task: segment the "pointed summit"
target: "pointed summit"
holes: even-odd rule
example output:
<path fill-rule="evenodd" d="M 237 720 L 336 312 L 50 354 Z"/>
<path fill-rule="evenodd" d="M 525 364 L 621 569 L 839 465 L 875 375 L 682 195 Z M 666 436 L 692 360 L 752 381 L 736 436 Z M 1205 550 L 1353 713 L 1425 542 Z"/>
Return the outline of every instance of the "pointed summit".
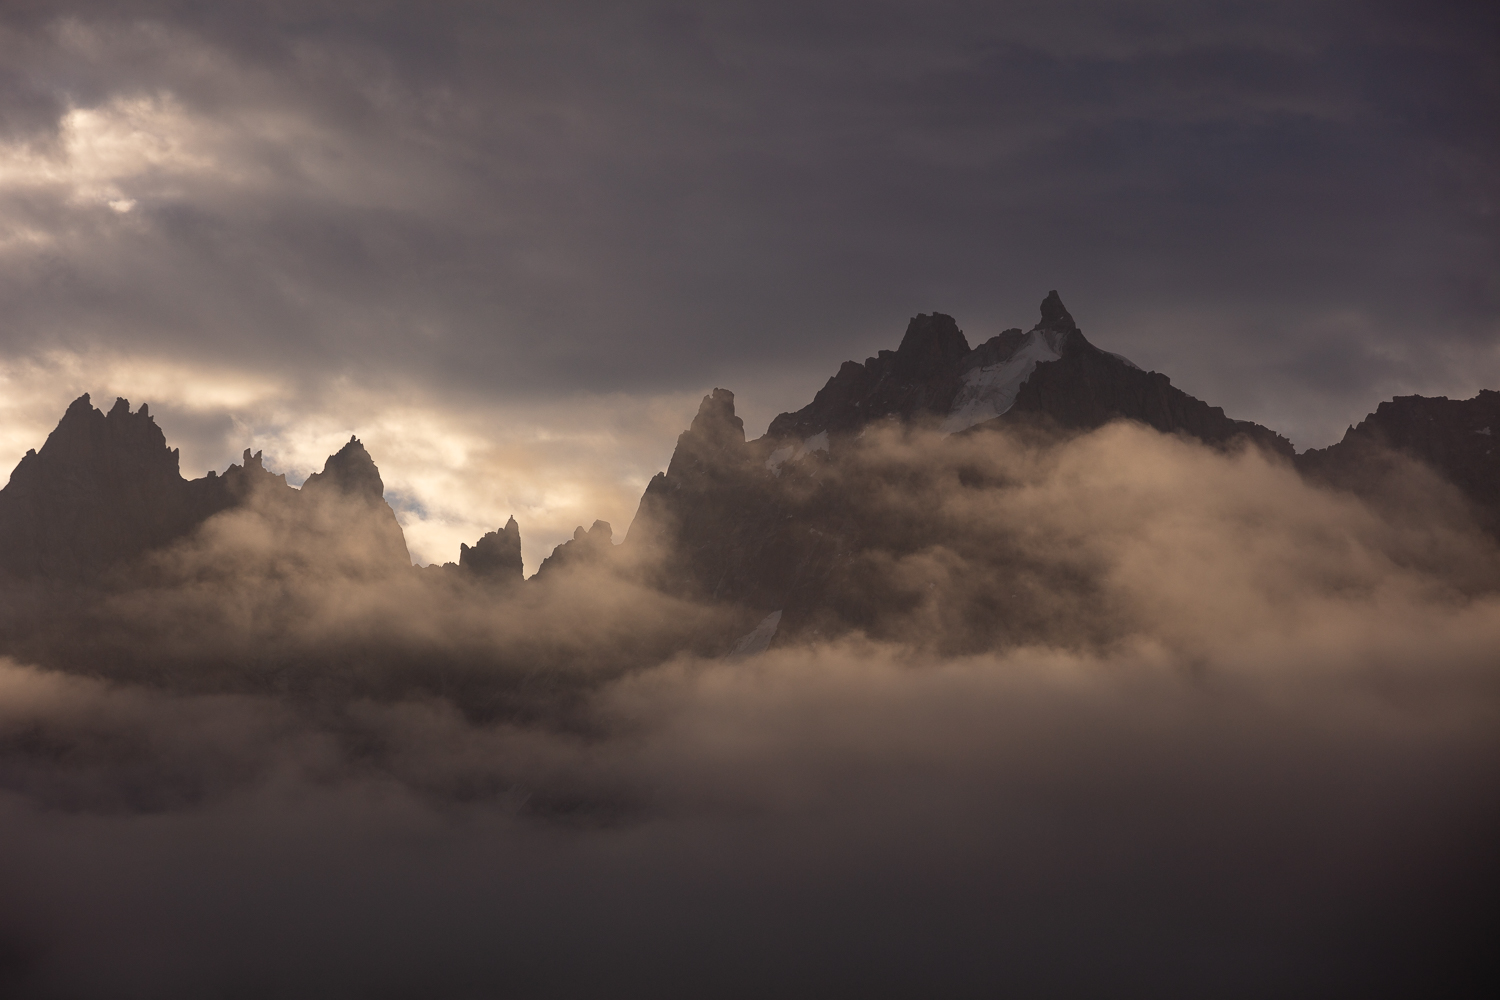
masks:
<path fill-rule="evenodd" d="M 159 480 L 180 479 L 176 451 L 167 447 L 165 437 L 144 405 L 134 414 L 127 399 L 117 398 L 107 416 L 92 406 L 89 393 L 85 393 L 71 403 L 39 453 L 44 459 L 73 469 L 75 474 L 126 475 L 125 469 L 140 467 L 150 477 Z M 117 465 L 120 469 L 108 472 Z"/>
<path fill-rule="evenodd" d="M 368 452 L 356 436 L 351 436 L 349 442 L 327 460 L 323 471 L 309 476 L 302 486 L 301 494 L 326 509 L 341 510 L 337 516 L 346 520 L 346 530 L 355 523 L 364 537 L 365 547 L 362 558 L 366 560 L 365 568 L 382 571 L 411 566 L 410 558 L 401 527 L 394 511 L 384 499 L 384 485 L 378 469 Z"/>
<path fill-rule="evenodd" d="M 1052 289 L 1040 305 L 1041 319 L 1038 326 L 1043 328 L 1062 329 L 1077 329 L 1076 324 L 1063 303 L 1057 291 Z"/>
<path fill-rule="evenodd" d="M 608 521 L 596 520 L 587 531 L 581 525 L 576 528 L 572 538 L 556 546 L 552 554 L 543 560 L 538 569 L 537 578 L 545 579 L 564 567 L 578 567 L 592 565 L 602 565 L 613 556 L 612 527 Z"/>
<path fill-rule="evenodd" d="M 969 353 L 970 348 L 965 337 L 952 316 L 936 312 L 932 314 L 919 314 L 912 318 L 896 354 L 910 374 L 916 377 L 924 377 L 957 361 Z"/>
<path fill-rule="evenodd" d="M 459 564 L 460 570 L 482 579 L 503 582 L 520 582 L 523 577 L 523 567 L 519 527 L 513 515 L 501 530 L 486 533 L 472 548 L 466 544 L 461 544 Z"/>
<path fill-rule="evenodd" d="M 323 472 L 310 475 L 302 487 L 315 493 L 333 489 L 345 496 L 359 496 L 371 502 L 379 502 L 384 500 L 384 486 L 377 467 L 366 449 L 356 436 L 351 436 L 349 442 L 327 460 Z"/>
<path fill-rule="evenodd" d="M 740 463 L 746 457 L 746 441 L 743 422 L 735 413 L 734 394 L 728 390 L 717 388 L 704 397 L 689 429 L 680 435 L 668 471 L 696 475 L 704 474 L 711 475 Z"/>
<path fill-rule="evenodd" d="M 708 442 L 719 444 L 743 444 L 745 440 L 743 420 L 736 415 L 733 392 L 720 388 L 714 388 L 711 393 L 703 398 L 699 410 L 691 424 L 689 433 Z"/>
<path fill-rule="evenodd" d="M 178 451 L 168 448 L 164 435 L 144 406 L 134 414 L 125 398 L 117 399 L 107 415 L 98 411 L 87 392 L 72 402 L 41 448 L 25 455 L 0 494 L 0 568 L 19 575 L 50 574 L 65 576 L 85 575 L 109 563 L 129 558 L 186 532 L 196 521 L 179 470 Z"/>
<path fill-rule="evenodd" d="M 936 313 L 912 316 L 898 350 L 882 350 L 862 364 L 847 361 L 807 406 L 795 412 L 780 414 L 771 424 L 767 433 L 773 438 L 805 440 L 824 431 L 836 434 L 852 433 L 870 422 L 892 416 L 906 421 L 923 415 L 940 416 L 946 413 L 959 389 L 961 366 L 971 352 L 966 338 L 951 315 Z"/>

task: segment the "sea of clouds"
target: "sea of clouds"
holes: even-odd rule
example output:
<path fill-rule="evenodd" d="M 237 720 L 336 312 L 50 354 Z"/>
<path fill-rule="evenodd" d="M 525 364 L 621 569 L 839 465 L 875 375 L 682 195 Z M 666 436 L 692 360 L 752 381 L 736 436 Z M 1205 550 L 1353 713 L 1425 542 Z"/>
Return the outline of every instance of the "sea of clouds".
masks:
<path fill-rule="evenodd" d="M 790 635 L 753 658 L 725 657 L 746 625 L 743 612 L 667 596 L 646 584 L 649 552 L 507 588 L 475 585 L 429 569 L 389 574 L 326 526 L 288 525 L 257 504 L 222 516 L 127 579 L 86 595 L 7 594 L 11 655 L 0 663 L 0 985 L 16 997 L 481 997 L 655 995 L 1377 996 L 1472 986 L 1500 871 L 1492 848 L 1500 823 L 1500 555 L 1451 488 L 1415 470 L 1371 502 L 1317 487 L 1257 450 L 1221 452 L 1122 423 L 1056 443 L 990 433 L 938 440 L 919 431 L 877 430 L 820 472 L 891 522 L 926 526 L 864 555 L 851 572 L 902 598 L 873 626 Z"/>

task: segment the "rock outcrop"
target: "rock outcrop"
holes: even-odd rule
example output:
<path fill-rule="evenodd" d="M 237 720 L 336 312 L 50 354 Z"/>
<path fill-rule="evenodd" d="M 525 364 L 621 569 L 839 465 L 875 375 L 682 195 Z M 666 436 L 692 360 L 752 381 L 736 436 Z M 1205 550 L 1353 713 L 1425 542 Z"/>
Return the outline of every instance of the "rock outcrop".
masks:
<path fill-rule="evenodd" d="M 261 452 L 244 451 L 243 463 L 192 481 L 180 475 L 178 450 L 170 448 L 146 405 L 132 413 L 127 400 L 118 398 L 107 415 L 92 406 L 87 393 L 73 402 L 40 450 L 27 452 L 0 493 L 0 573 L 13 577 L 87 582 L 112 569 L 119 569 L 190 534 L 215 515 L 254 503 L 272 505 L 292 520 L 325 521 L 320 533 L 341 533 L 369 552 L 374 565 L 410 566 L 410 559 L 399 523 L 385 499 L 378 470 L 362 445 L 354 438 L 298 491 L 264 468 Z"/>
<path fill-rule="evenodd" d="M 1056 359 L 1039 361 L 1017 388 L 1013 404 L 995 419 L 1012 422 L 1041 421 L 1066 430 L 1090 430 L 1117 419 L 1134 420 L 1167 434 L 1183 434 L 1220 447 L 1237 440 L 1248 440 L 1270 452 L 1290 458 L 1295 453 L 1290 441 L 1259 423 L 1228 418 L 1221 408 L 1212 406 L 1172 386 L 1168 375 L 1144 371 L 1124 358 L 1099 349 L 1084 337 L 1054 291 L 1042 305 L 1043 318 L 1032 334 L 1048 337 L 1058 344 Z"/>
<path fill-rule="evenodd" d="M 626 540 L 662 588 L 698 599 L 738 604 L 764 615 L 784 609 L 783 631 L 794 633 L 830 613 L 846 624 L 871 621 L 889 598 L 870 593 L 856 568 L 872 551 L 898 555 L 934 545 L 963 545 L 963 539 L 943 538 L 928 518 L 889 523 L 890 505 L 871 502 L 870 494 L 895 484 L 862 481 L 844 458 L 859 451 L 862 431 L 879 422 L 892 421 L 952 434 L 1020 426 L 1055 432 L 1085 431 L 1119 419 L 1133 419 L 1164 432 L 1185 434 L 1217 447 L 1244 440 L 1290 458 L 1291 444 L 1263 426 L 1237 420 L 1171 386 L 1167 376 L 1146 371 L 1089 343 L 1054 290 L 1042 303 L 1040 320 L 1029 332 L 1011 328 L 972 349 L 952 317 L 938 313 L 913 317 L 897 351 L 882 351 L 862 364 L 847 361 L 806 408 L 776 417 L 763 438 L 747 442 L 730 391 L 714 388 L 680 438 L 668 468 L 649 483 Z"/>
<path fill-rule="evenodd" d="M 539 566 L 535 579 L 554 579 L 563 569 L 607 565 L 613 556 L 612 527 L 608 522 L 597 519 L 587 531 L 581 526 L 576 528 L 573 538 L 560 544 Z"/>
<path fill-rule="evenodd" d="M 519 526 L 513 515 L 502 529 L 485 533 L 473 547 L 461 543 L 458 567 L 463 574 L 478 580 L 499 583 L 521 583 L 524 574 Z"/>
<path fill-rule="evenodd" d="M 734 412 L 734 393 L 716 387 L 703 401 L 688 430 L 681 434 L 667 471 L 654 477 L 644 492 L 625 542 L 631 553 L 650 566 L 657 586 L 689 596 L 759 605 L 773 598 L 788 567 L 781 565 L 784 484 L 778 484 L 765 465 L 764 453 L 746 442 L 742 421 Z M 770 593 L 760 584 L 767 579 L 775 581 Z"/>
<path fill-rule="evenodd" d="M 768 437 L 803 439 L 823 432 L 840 433 L 854 432 L 871 421 L 893 416 L 906 420 L 946 414 L 960 388 L 960 373 L 963 360 L 972 353 L 965 337 L 951 316 L 937 313 L 913 317 L 897 351 L 882 350 L 862 364 L 847 361 L 807 406 L 797 412 L 778 415 L 768 429 Z"/>
<path fill-rule="evenodd" d="M 1400 396 L 1382 403 L 1358 425 L 1350 427 L 1338 443 L 1323 449 L 1309 450 L 1296 458 L 1297 466 L 1306 476 L 1367 497 L 1391 497 L 1401 489 L 1401 477 L 1409 475 L 1405 462 L 1418 462 L 1454 486 L 1472 506 L 1481 524 L 1500 537 L 1500 392 L 1485 390 L 1469 400 L 1451 400 L 1445 397 Z"/>
<path fill-rule="evenodd" d="M 341 511 L 340 515 L 350 519 L 349 527 L 355 529 L 367 551 L 372 567 L 404 568 L 412 564 L 400 525 L 392 509 L 384 499 L 384 485 L 374 461 L 357 437 L 351 436 L 350 441 L 328 459 L 322 472 L 310 475 L 302 486 L 299 498 L 305 505 L 331 507 Z"/>
<path fill-rule="evenodd" d="M 93 407 L 86 393 L 71 404 L 40 450 L 28 452 L 12 473 L 9 483 L 0 492 L 0 570 L 14 576 L 78 579 L 181 537 L 208 517 L 233 503 L 225 484 L 217 480 L 194 486 L 180 476 L 178 450 L 170 449 L 146 406 L 132 413 L 125 398 L 117 399 L 107 414 Z"/>
<path fill-rule="evenodd" d="M 1132 419 L 1167 433 L 1183 433 L 1216 446 L 1243 438 L 1289 458 L 1294 453 L 1289 441 L 1260 425 L 1227 417 L 1223 412 L 1173 387 L 1167 375 L 1143 371 L 1122 357 L 1100 350 L 1086 339 L 1054 289 L 1041 304 L 1041 319 L 1029 332 L 1010 328 L 971 350 L 953 318 L 939 313 L 912 318 L 898 351 L 882 351 L 862 364 L 847 361 L 806 408 L 778 416 L 767 429 L 770 440 L 806 440 L 819 434 L 848 435 L 877 420 L 895 417 L 907 422 L 929 420 L 951 433 L 999 420 L 1015 423 L 1040 423 L 1067 430 L 1091 429 L 1117 419 Z"/>

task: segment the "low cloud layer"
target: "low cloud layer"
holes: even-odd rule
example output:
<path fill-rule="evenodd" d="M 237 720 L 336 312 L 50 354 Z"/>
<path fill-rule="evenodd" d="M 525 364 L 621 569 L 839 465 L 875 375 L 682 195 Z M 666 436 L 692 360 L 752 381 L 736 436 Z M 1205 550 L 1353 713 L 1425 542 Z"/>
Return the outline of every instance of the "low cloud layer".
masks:
<path fill-rule="evenodd" d="M 8 836 L 0 871 L 0 968 L 16 996 L 464 996 L 866 994 L 1117 993 L 1122 982 L 1158 995 L 1382 995 L 1461 986 L 1486 948 L 1476 930 L 1494 894 L 1500 730 L 1500 558 L 1448 486 L 1417 480 L 1376 506 L 1305 484 L 1283 463 L 1252 450 L 1227 454 L 1119 424 L 1057 444 L 991 435 L 935 440 L 919 432 L 876 431 L 821 472 L 857 494 L 865 515 L 930 524 L 929 538 L 894 536 L 852 570 L 892 609 L 861 629 L 787 638 L 757 657 L 724 658 L 754 620 L 660 595 L 638 582 L 639 562 L 582 563 L 520 588 L 474 586 L 431 569 L 389 575 L 302 537 L 288 566 L 265 509 L 224 514 L 124 587 L 62 610 L 63 630 L 40 628 L 0 668 L 0 811 Z"/>

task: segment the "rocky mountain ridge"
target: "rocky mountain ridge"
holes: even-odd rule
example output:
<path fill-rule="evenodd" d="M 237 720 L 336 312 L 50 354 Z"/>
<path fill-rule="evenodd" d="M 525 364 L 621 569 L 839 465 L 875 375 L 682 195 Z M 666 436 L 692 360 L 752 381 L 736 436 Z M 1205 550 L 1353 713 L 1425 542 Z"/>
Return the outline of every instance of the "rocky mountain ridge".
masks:
<path fill-rule="evenodd" d="M 126 399 L 118 398 L 107 414 L 92 406 L 87 392 L 72 403 L 41 449 L 27 452 L 0 493 L 0 571 L 12 577 L 86 580 L 185 538 L 215 515 L 244 506 L 254 497 L 287 508 L 294 517 L 308 518 L 322 502 L 350 503 L 369 514 L 361 522 L 377 560 L 395 570 L 411 565 L 399 523 L 384 497 L 384 485 L 368 450 L 354 437 L 298 490 L 264 467 L 262 453 L 245 450 L 242 463 L 191 481 L 180 476 L 178 449 L 169 449 L 146 404 L 133 413 Z"/>
<path fill-rule="evenodd" d="M 958 432 L 993 423 L 1044 422 L 1061 429 L 1087 429 L 1118 419 L 1135 420 L 1166 433 L 1183 433 L 1218 446 L 1244 436 L 1267 449 L 1290 457 L 1295 451 L 1287 439 L 1253 422 L 1237 420 L 1173 387 L 1167 375 L 1143 371 L 1121 356 L 1101 350 L 1088 341 L 1054 289 L 1040 305 L 1041 319 L 1031 330 L 1009 329 L 972 349 L 952 317 L 939 313 L 914 316 L 897 351 L 882 351 L 862 364 L 847 361 L 806 408 L 773 419 L 765 437 L 777 441 L 854 433 L 875 420 L 894 417 L 907 421 L 935 422 L 943 432 Z"/>
<path fill-rule="evenodd" d="M 1287 439 L 1254 422 L 1238 420 L 1172 386 L 1169 378 L 1092 345 L 1054 291 L 1043 302 L 1032 330 L 1009 329 L 972 348 L 952 317 L 937 312 L 913 317 L 897 350 L 843 365 L 805 408 L 777 416 L 761 439 L 747 440 L 730 391 L 715 388 L 678 441 L 668 468 L 649 483 L 623 545 L 616 546 L 604 521 L 579 531 L 544 560 L 538 579 L 553 579 L 572 567 L 626 560 L 650 575 L 653 585 L 696 599 L 737 602 L 759 610 L 822 609 L 839 583 L 835 567 L 852 552 L 895 545 L 888 526 L 861 522 L 859 498 L 843 493 L 817 470 L 836 466 L 872 426 L 891 424 L 966 436 L 1002 429 L 1042 435 L 1072 434 L 1124 419 L 1221 448 L 1251 446 L 1294 463 L 1303 474 L 1337 488 L 1368 494 L 1389 487 L 1391 454 L 1424 464 L 1455 485 L 1492 531 L 1500 531 L 1500 467 L 1492 445 L 1500 427 L 1500 393 L 1486 392 L 1468 402 L 1403 396 L 1385 403 L 1334 446 L 1297 455 Z M 264 468 L 260 452 L 203 479 L 186 480 L 146 405 L 133 413 L 123 398 L 104 414 L 84 395 L 73 403 L 40 450 L 27 453 L 0 494 L 0 572 L 16 578 L 86 579 L 186 537 L 219 513 L 242 508 L 254 497 L 271 497 L 294 517 L 309 517 L 317 504 L 350 503 L 370 514 L 357 520 L 376 550 L 376 564 L 395 572 L 411 563 L 375 461 L 354 437 L 298 490 Z M 513 516 L 504 528 L 488 533 L 439 571 L 472 580 L 519 584 L 522 579 L 520 527 Z M 918 527 L 907 544 L 923 543 Z"/>

